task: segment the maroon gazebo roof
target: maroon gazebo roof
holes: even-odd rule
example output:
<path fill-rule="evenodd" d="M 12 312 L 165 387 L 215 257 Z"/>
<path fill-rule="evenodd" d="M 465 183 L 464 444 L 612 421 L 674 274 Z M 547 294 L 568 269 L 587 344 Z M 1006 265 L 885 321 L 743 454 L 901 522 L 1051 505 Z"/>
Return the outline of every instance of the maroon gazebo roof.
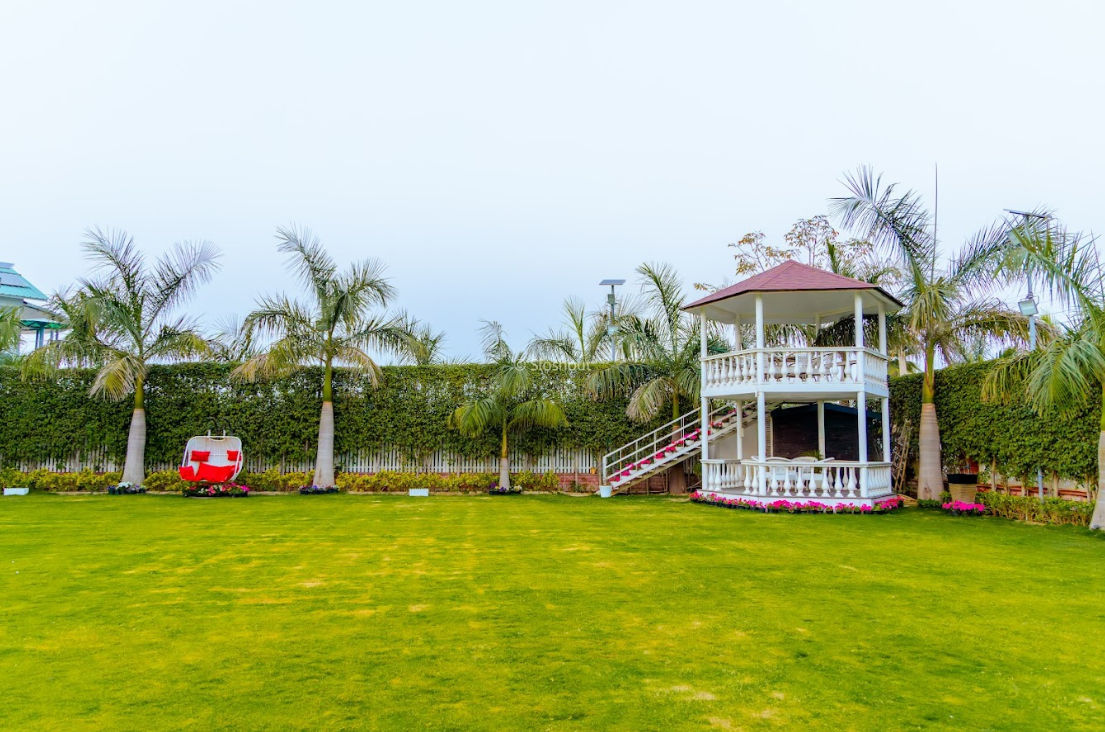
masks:
<path fill-rule="evenodd" d="M 793 260 L 789 260 L 774 267 L 735 284 L 722 289 L 684 306 L 685 310 L 699 307 L 746 293 L 762 292 L 861 290 L 875 290 L 901 307 L 901 302 L 877 285 L 816 268 Z"/>

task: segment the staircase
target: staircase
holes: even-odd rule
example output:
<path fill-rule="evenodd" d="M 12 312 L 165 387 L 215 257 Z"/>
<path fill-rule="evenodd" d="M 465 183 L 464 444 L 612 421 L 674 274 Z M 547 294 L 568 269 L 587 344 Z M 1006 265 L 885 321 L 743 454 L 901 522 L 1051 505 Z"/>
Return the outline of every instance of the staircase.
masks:
<path fill-rule="evenodd" d="M 650 432 L 604 455 L 602 462 L 602 485 L 611 487 L 613 492 L 626 489 L 631 485 L 670 468 L 690 458 L 701 457 L 701 428 L 700 409 L 696 408 Z M 711 442 L 735 431 L 741 423 L 740 415 L 732 405 L 724 404 L 709 413 L 707 439 Z"/>

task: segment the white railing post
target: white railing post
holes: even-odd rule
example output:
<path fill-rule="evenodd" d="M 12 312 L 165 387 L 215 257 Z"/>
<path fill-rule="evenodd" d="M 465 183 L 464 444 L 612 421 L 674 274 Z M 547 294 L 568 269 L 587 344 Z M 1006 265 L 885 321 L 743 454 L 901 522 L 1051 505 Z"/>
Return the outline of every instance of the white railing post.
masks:
<path fill-rule="evenodd" d="M 889 407 L 889 398 L 885 397 L 881 399 L 881 413 L 883 446 L 883 462 L 887 463 L 891 463 L 891 431 Z"/>
<path fill-rule="evenodd" d="M 704 468 L 709 456 L 709 424 L 710 418 L 708 406 L 708 399 L 705 395 L 704 382 L 700 380 L 700 410 L 701 448 L 701 460 Z M 706 370 L 706 361 L 708 353 L 708 341 L 705 315 L 703 311 L 700 315 L 700 346 L 703 375 Z M 705 475 L 705 469 L 702 474 Z"/>
<path fill-rule="evenodd" d="M 866 393 L 862 390 L 857 393 L 856 405 L 857 409 L 858 447 L 859 463 L 866 463 L 868 459 L 867 430 L 866 399 Z"/>

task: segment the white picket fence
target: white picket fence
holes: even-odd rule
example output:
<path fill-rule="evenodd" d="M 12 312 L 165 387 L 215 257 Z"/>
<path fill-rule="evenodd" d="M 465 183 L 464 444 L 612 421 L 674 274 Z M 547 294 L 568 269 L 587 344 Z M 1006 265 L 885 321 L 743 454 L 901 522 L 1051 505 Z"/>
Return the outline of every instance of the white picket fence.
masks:
<path fill-rule="evenodd" d="M 409 461 L 399 449 L 384 449 L 335 456 L 335 462 L 344 472 L 373 473 L 386 471 L 450 473 L 498 472 L 498 458 L 490 457 L 472 459 L 441 450 L 432 453 L 423 460 Z M 510 456 L 512 469 L 563 474 L 589 473 L 598 466 L 598 455 L 586 450 L 559 449 L 536 457 L 513 451 Z M 45 469 L 54 472 L 73 472 L 88 468 L 97 471 L 122 470 L 122 465 L 107 457 L 102 449 L 60 460 L 54 459 L 18 462 L 10 465 L 21 470 Z M 313 460 L 283 462 L 265 457 L 250 457 L 247 445 L 246 451 L 245 470 L 259 472 L 275 467 L 284 472 L 305 472 L 313 469 Z M 174 469 L 178 463 L 168 464 L 147 464 L 147 470 Z M 0 467 L 10 464 L 0 455 Z"/>

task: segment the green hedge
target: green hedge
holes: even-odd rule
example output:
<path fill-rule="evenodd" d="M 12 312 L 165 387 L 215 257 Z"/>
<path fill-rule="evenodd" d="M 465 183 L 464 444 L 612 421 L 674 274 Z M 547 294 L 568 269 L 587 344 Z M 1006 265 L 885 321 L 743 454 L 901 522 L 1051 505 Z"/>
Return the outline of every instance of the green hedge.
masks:
<path fill-rule="evenodd" d="M 147 384 L 147 464 L 177 464 L 189 436 L 225 430 L 242 438 L 247 456 L 274 467 L 313 459 L 321 399 L 321 370 L 308 368 L 280 380 L 247 384 L 230 381 L 231 364 L 202 363 L 152 367 Z M 486 365 L 446 365 L 419 367 L 385 367 L 381 387 L 374 390 L 363 376 L 339 370 L 335 377 L 336 455 L 387 447 L 398 449 L 411 462 L 438 448 L 471 458 L 497 455 L 498 442 L 494 434 L 469 439 L 446 427 L 447 416 L 458 404 L 485 388 L 494 368 Z M 57 381 L 24 382 L 16 368 L 0 366 L 0 454 L 5 462 L 29 462 L 91 455 L 101 448 L 118 463 L 124 457 L 131 403 L 112 403 L 87 396 L 93 373 L 86 370 L 66 370 Z M 536 456 L 556 447 L 589 449 L 601 454 L 642 434 L 651 426 L 632 424 L 625 416 L 625 398 L 596 402 L 588 396 L 584 387 L 586 370 L 534 366 L 536 392 L 557 396 L 566 411 L 570 426 L 557 430 L 534 430 L 515 439 L 514 448 Z"/>
<path fill-rule="evenodd" d="M 406 493 L 410 488 L 428 488 L 432 492 L 457 492 L 462 493 L 485 492 L 500 479 L 498 473 L 460 473 L 448 475 L 386 471 L 374 474 L 342 473 L 337 474 L 337 485 L 342 491 Z M 95 473 L 89 469 L 61 474 L 42 469 L 24 473 L 9 467 L 0 470 L 0 488 L 19 486 L 43 492 L 100 492 L 119 483 L 121 472 Z M 311 483 L 311 474 L 304 472 L 283 473 L 273 468 L 259 473 L 241 472 L 234 482 L 262 492 L 294 492 Z M 522 471 L 511 475 L 512 485 L 527 491 L 555 492 L 561 488 L 557 474 Z M 185 483 L 174 469 L 147 473 L 144 487 L 153 492 L 176 492 L 191 484 Z"/>
<path fill-rule="evenodd" d="M 995 460 L 1002 474 L 1024 478 L 1035 475 L 1037 467 L 1065 478 L 1094 483 L 1097 470 L 1097 449 L 1100 406 L 1095 404 L 1073 414 L 1057 414 L 1037 415 L 1020 400 L 1008 405 L 981 402 L 981 384 L 992 364 L 985 362 L 948 367 L 935 373 L 935 400 L 945 464 L 952 465 L 964 458 L 974 459 L 985 467 Z M 911 455 L 916 456 L 921 394 L 921 374 L 891 379 L 890 384 L 892 420 L 899 425 L 908 419 L 911 425 Z"/>

